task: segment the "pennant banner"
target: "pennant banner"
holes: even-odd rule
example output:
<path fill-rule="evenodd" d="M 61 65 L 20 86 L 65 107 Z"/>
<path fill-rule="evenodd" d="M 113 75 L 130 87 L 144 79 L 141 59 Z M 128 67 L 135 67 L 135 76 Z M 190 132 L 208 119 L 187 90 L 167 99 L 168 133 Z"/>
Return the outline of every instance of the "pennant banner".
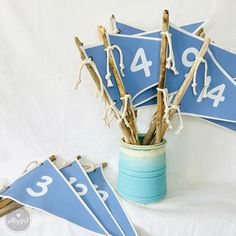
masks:
<path fill-rule="evenodd" d="M 104 235 L 108 235 L 108 232 L 106 230 L 94 215 L 66 179 L 54 165 L 50 160 L 47 160 L 41 164 L 20 177 L 15 181 L 5 190 L 0 193 L 0 197 L 9 198 L 20 203 L 20 204 L 28 206 L 45 211 L 49 213 L 59 217 L 65 219 L 82 227 L 88 230 Z"/>
<path fill-rule="evenodd" d="M 231 105 L 236 98 L 236 83 L 219 64 L 209 49 L 205 56 L 205 60 L 207 61 L 207 79 L 209 84 L 208 91 L 206 98 L 203 98 L 204 77 L 205 69 L 204 64 L 200 64 L 197 74 L 197 96 L 193 95 L 192 86 L 188 88 L 181 103 L 181 111 L 189 114 L 224 121 L 236 122 L 236 112 L 232 109 Z M 167 73 L 166 82 L 166 86 L 171 94 L 172 93 L 178 90 L 184 80 L 186 75 L 191 67 L 196 55 L 200 49 L 202 44 L 202 39 L 194 36 L 170 25 L 170 32 L 172 35 L 173 48 L 176 64 L 179 73 L 176 77 L 169 70 Z M 146 94 L 152 98 L 156 95 L 156 90 L 155 87 Z M 149 99 L 143 94 L 136 99 L 139 101 Z M 149 33 L 148 36 L 152 36 Z M 216 47 L 213 44 L 212 47 Z"/>
<path fill-rule="evenodd" d="M 118 29 L 120 34 L 128 35 L 132 35 L 139 34 L 145 32 L 145 30 L 140 29 L 120 22 L 116 22 L 116 26 Z M 181 26 L 179 27 L 191 33 L 195 33 L 206 24 L 206 21 L 198 21 L 200 22 L 196 22 L 189 24 Z"/>
<path fill-rule="evenodd" d="M 161 40 L 152 38 L 118 35 L 108 35 L 109 40 L 111 45 L 116 45 L 122 50 L 124 61 L 125 67 L 124 72 L 123 83 L 126 90 L 132 97 L 134 105 L 137 97 L 146 90 L 152 87 L 156 83 L 160 68 L 159 65 L 160 58 L 160 54 Z M 119 64 L 120 56 L 117 50 L 112 53 L 118 66 Z M 119 99 L 120 95 L 117 99 L 115 100 Z"/>
<path fill-rule="evenodd" d="M 211 44 L 210 47 L 209 47 L 217 62 L 219 62 L 217 65 L 223 73 L 225 76 L 225 70 L 227 71 L 226 75 L 226 76 L 233 84 L 229 85 L 234 87 L 234 81 L 231 77 L 235 78 L 236 76 L 236 70 L 234 66 L 231 66 L 235 64 L 236 64 L 236 55 L 233 53 L 221 48 L 214 44 Z M 156 88 L 152 88 L 139 95 L 138 100 L 136 100 L 136 105 L 137 107 L 142 106 L 147 106 L 151 105 L 156 104 Z M 235 123 L 230 122 L 226 122 L 223 120 L 219 120 L 209 119 L 208 121 L 215 124 L 234 131 L 236 130 L 236 126 Z M 155 31 L 151 32 L 140 33 L 138 34 L 142 36 L 155 37 L 159 38 L 160 36 L 160 31 Z M 130 26 L 127 26 L 123 24 L 122 26 L 123 28 L 123 32 L 130 34 L 128 31 L 129 31 Z M 217 89 L 212 89 L 214 90 L 212 91 L 217 93 Z M 191 52 L 190 52 L 188 56 L 192 57 Z M 176 60 L 179 60 L 176 55 L 175 54 Z M 168 74 L 168 78 L 170 77 L 169 72 L 167 72 Z M 211 98 L 212 97 L 212 93 L 209 94 Z M 140 32 L 141 30 L 137 31 L 135 32 Z M 224 70 L 221 70 L 223 66 Z M 198 99 L 199 102 L 202 99 Z M 219 87 L 222 88 L 223 86 Z M 229 75 L 227 75 L 228 72 Z M 221 99 L 220 96 L 219 99 Z M 171 26 L 170 29 L 171 31 Z M 196 49 L 195 52 L 196 54 Z M 191 65 L 191 60 L 190 63 Z"/>
<path fill-rule="evenodd" d="M 112 188 L 106 179 L 103 173 L 102 167 L 100 166 L 95 169 L 95 171 L 88 172 L 88 175 L 93 184 L 97 187 L 97 190 L 103 199 L 105 203 L 122 229 L 126 236 L 127 235 L 132 236 L 136 236 L 138 235 L 134 227 L 128 217 L 117 196 Z"/>
<path fill-rule="evenodd" d="M 111 213 L 104 201 L 108 197 L 108 193 L 104 192 L 103 199 L 99 194 L 101 191 L 99 186 L 92 183 L 88 176 L 79 162 L 76 160 L 69 165 L 65 167 L 60 170 L 70 183 L 82 199 L 97 218 L 111 235 L 117 236 L 121 235 L 125 235 L 121 228 Z"/>
<path fill-rule="evenodd" d="M 92 47 L 88 46 L 84 46 L 80 48 L 84 51 L 85 56 L 86 54 L 87 56 L 87 57 L 92 59 L 95 63 L 99 73 L 99 75 L 103 83 L 103 88 L 107 93 L 110 97 L 111 101 L 115 101 L 116 105 L 116 106 L 118 109 L 120 111 L 122 107 L 122 103 L 120 99 L 120 95 L 117 86 L 109 87 L 108 89 L 107 85 L 107 81 L 106 79 L 107 69 L 106 71 L 107 65 L 107 56 L 105 50 L 104 45 L 99 44 Z M 112 72 L 110 68 L 108 68 L 108 70 L 110 74 L 110 79 L 115 86 L 116 84 L 115 79 Z"/>
<path fill-rule="evenodd" d="M 107 56 L 103 44 L 99 44 L 92 46 L 87 46 L 81 47 L 87 57 L 92 59 L 95 63 L 101 78 L 104 85 L 104 89 L 108 92 L 111 100 L 116 102 L 116 106 L 120 111 L 122 107 L 122 103 L 120 99 L 120 95 L 117 86 L 107 87 L 107 83 L 106 76 L 109 71 L 110 75 L 110 79 L 113 85 L 117 85 L 116 84 L 114 77 L 110 69 L 107 65 Z M 137 52 L 136 58 L 133 64 L 133 70 L 136 71 L 140 68 L 138 64 L 140 59 L 145 59 L 142 52 L 142 49 L 138 51 L 136 49 L 135 55 Z M 142 31 L 136 29 L 133 27 L 126 26 L 130 29 L 126 29 L 124 24 L 120 23 L 116 23 L 122 33 L 127 32 L 131 30 L 132 33 L 139 33 Z M 201 25 L 202 27 L 203 22 L 198 22 L 193 24 L 182 26 L 186 28 L 191 32 L 197 30 Z M 140 82 L 138 87 L 139 88 L 135 88 L 130 91 L 127 89 L 133 98 L 146 87 L 140 88 Z M 155 48 L 160 48 L 160 39 L 149 39 L 154 44 Z M 118 66 L 120 63 L 120 55 L 114 49 L 113 51 L 116 61 L 118 61 Z M 153 63 L 152 67 L 152 71 L 156 71 L 160 69 L 159 68 L 158 64 Z M 123 78 L 123 83 L 130 85 L 130 81 L 125 78 L 124 79 L 120 73 L 120 78 Z M 149 76 L 149 66 L 146 71 L 145 77 L 141 76 L 140 81 L 142 78 L 146 78 L 146 75 Z M 159 58 L 159 52 L 155 56 L 154 53 L 151 53 L 154 59 Z M 141 43 L 142 39 L 140 40 L 136 39 L 136 43 Z M 126 60 L 126 63 L 128 63 L 126 57 L 122 57 Z M 146 50 L 150 51 L 150 49 L 147 44 L 148 49 Z M 132 41 L 132 39 L 129 40 Z M 148 85 L 148 80 L 147 83 Z"/>

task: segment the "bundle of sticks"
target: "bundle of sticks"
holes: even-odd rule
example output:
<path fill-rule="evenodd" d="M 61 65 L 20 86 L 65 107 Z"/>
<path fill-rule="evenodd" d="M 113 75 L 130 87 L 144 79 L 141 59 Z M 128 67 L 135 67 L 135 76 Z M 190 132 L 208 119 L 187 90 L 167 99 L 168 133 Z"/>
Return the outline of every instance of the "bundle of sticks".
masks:
<path fill-rule="evenodd" d="M 118 120 L 123 136 L 125 142 L 136 145 L 148 145 L 161 143 L 169 126 L 168 123 L 171 120 L 178 109 L 179 109 L 180 103 L 187 89 L 191 82 L 198 65 L 198 60 L 195 60 L 192 66 L 175 96 L 171 106 L 168 110 L 168 122 L 166 120 L 164 116 L 164 108 L 163 91 L 165 88 L 166 69 L 168 46 L 167 34 L 169 29 L 169 14 L 168 10 L 164 10 L 163 15 L 162 26 L 160 58 L 160 73 L 157 77 L 158 84 L 157 93 L 157 102 L 156 111 L 151 122 L 148 130 L 141 143 L 140 141 L 136 121 L 136 113 L 132 104 L 129 99 L 128 105 L 123 99 L 127 94 L 121 78 L 117 69 L 115 61 L 112 55 L 109 56 L 109 65 L 115 79 L 117 88 L 118 88 L 123 106 L 126 106 L 125 112 L 125 116 L 121 117 L 118 113 L 114 112 L 114 117 Z M 99 77 L 97 73 L 90 64 L 85 64 L 99 91 L 103 91 L 103 98 L 108 105 L 111 105 L 107 92 L 101 87 L 102 85 L 99 81 Z M 197 31 L 196 35 L 205 39 L 200 50 L 196 58 L 203 58 L 211 41 L 209 37 L 205 36 L 204 29 L 202 28 Z M 103 26 L 99 26 L 98 31 L 99 37 L 103 43 L 106 50 L 110 45 L 107 37 L 106 30 Z M 80 53 L 82 61 L 86 59 L 86 56 L 81 48 L 84 44 L 76 36 L 75 41 Z M 115 19 L 113 14 L 112 21 Z"/>

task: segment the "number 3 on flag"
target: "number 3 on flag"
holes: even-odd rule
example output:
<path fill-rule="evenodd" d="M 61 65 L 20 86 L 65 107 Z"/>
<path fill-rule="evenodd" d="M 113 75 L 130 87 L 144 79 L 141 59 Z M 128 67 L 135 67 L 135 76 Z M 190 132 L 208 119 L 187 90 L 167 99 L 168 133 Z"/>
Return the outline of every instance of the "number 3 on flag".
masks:
<path fill-rule="evenodd" d="M 36 192 L 30 188 L 28 188 L 26 189 L 27 193 L 33 197 L 40 197 L 45 195 L 46 193 L 47 195 L 48 189 L 48 185 L 50 185 L 53 181 L 54 180 L 50 177 L 48 176 L 42 176 L 41 179 L 46 181 L 44 182 L 37 182 L 36 185 L 41 188 L 41 191 L 37 192 Z"/>
<path fill-rule="evenodd" d="M 133 72 L 138 72 L 136 71 L 144 70 L 145 75 L 146 77 L 150 77 L 151 75 L 149 67 L 152 66 L 152 62 L 151 60 L 147 61 L 147 60 L 144 49 L 143 48 L 139 48 L 137 51 L 131 64 L 130 70 Z M 141 61 L 141 64 L 138 64 L 139 60 L 140 57 Z"/>

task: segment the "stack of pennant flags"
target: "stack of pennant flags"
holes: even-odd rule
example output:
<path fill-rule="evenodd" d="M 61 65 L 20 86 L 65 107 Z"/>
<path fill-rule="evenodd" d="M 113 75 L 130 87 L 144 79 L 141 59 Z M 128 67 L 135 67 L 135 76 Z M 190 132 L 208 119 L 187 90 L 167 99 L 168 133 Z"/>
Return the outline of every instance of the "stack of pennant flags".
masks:
<path fill-rule="evenodd" d="M 10 199 L 23 205 L 38 209 L 71 222 L 83 228 L 87 231 L 96 235 L 106 235 L 123 236 L 128 235 L 133 236 L 137 236 L 135 229 L 128 217 L 117 196 L 112 188 L 104 176 L 102 166 L 98 166 L 87 172 L 83 169 L 82 165 L 76 160 L 61 168 L 57 168 L 51 160 L 47 160 L 28 171 L 17 179 L 11 184 L 0 192 L 1 197 Z"/>
<path fill-rule="evenodd" d="M 213 41 L 209 46 L 203 62 L 198 67 L 193 84 L 189 86 L 181 102 L 180 109 L 182 114 L 192 116 L 199 117 L 211 123 L 221 127 L 236 131 L 236 110 L 232 107 L 236 98 L 236 54 L 217 46 Z M 139 29 L 119 22 L 115 22 L 117 31 L 107 35 L 110 45 L 119 50 L 112 50 L 112 55 L 114 59 L 125 89 L 131 95 L 133 104 L 135 109 L 142 107 L 149 106 L 158 104 L 156 100 L 158 79 L 160 72 L 161 30 L 146 32 Z M 167 71 L 166 82 L 165 86 L 168 90 L 170 102 L 180 87 L 191 67 L 202 45 L 203 41 L 201 37 L 196 36 L 196 32 L 205 25 L 205 21 L 201 21 L 190 24 L 187 24 L 180 27 L 170 24 L 169 28 L 169 32 L 171 36 L 171 50 L 174 56 L 174 65 L 170 66 Z M 122 113 L 122 103 L 118 89 L 114 78 L 108 63 L 107 54 L 103 44 L 96 44 L 98 45 L 85 46 L 81 47 L 85 55 L 95 63 L 105 91 L 107 92 L 111 101 L 115 102 L 116 106 L 118 112 Z M 109 82 L 107 77 L 109 74 Z"/>

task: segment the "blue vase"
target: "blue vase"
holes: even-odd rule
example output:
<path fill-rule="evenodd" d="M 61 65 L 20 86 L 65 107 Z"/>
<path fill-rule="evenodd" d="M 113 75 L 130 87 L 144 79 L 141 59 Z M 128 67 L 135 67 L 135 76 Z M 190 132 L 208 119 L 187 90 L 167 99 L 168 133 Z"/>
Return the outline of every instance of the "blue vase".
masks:
<path fill-rule="evenodd" d="M 128 144 L 121 140 L 118 181 L 118 191 L 122 197 L 126 199 L 137 203 L 146 204 L 161 200 L 166 196 L 166 159 L 165 152 L 166 140 L 163 140 L 160 144 L 148 145 L 136 145 Z M 143 140 L 143 135 L 141 135 L 139 140 Z"/>

